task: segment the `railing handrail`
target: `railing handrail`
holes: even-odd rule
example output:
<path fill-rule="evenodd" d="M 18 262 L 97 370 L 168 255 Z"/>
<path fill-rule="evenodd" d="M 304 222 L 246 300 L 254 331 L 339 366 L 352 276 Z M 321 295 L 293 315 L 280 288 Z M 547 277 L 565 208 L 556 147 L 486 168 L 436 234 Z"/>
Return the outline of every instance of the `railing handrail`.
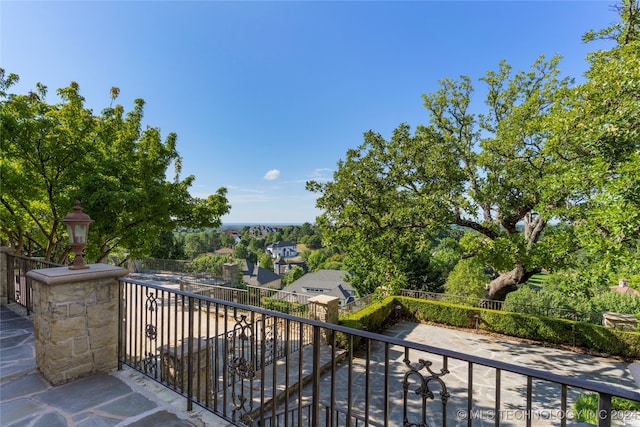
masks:
<path fill-rule="evenodd" d="M 65 266 L 64 264 L 56 263 L 57 262 L 48 261 L 38 258 L 34 257 L 30 257 L 20 254 L 14 254 L 7 252 L 6 255 L 11 258 L 16 258 L 21 260 L 37 262 L 37 263 L 45 265 L 49 267 L 61 267 Z"/>
<path fill-rule="evenodd" d="M 301 323 L 314 327 L 318 327 L 368 339 L 405 347 L 415 350 L 444 356 L 475 364 L 480 365 L 555 383 L 632 400 L 640 401 L 640 392 L 612 386 L 606 383 L 600 383 L 588 380 L 556 374 L 546 371 L 521 366 L 510 363 L 467 354 L 448 349 L 442 348 L 367 331 L 355 329 L 340 325 L 330 324 L 316 320 L 294 316 L 284 313 L 213 298 L 178 290 L 168 289 L 160 285 L 119 277 L 118 281 L 130 283 L 179 295 L 189 298 L 197 299 L 246 311 L 252 311 L 261 314 Z"/>

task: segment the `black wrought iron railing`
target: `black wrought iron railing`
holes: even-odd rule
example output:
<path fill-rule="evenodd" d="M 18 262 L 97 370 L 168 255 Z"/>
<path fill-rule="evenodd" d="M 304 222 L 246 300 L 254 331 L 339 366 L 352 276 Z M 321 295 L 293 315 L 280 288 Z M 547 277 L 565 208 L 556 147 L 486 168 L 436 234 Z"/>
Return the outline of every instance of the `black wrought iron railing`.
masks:
<path fill-rule="evenodd" d="M 27 311 L 27 315 L 33 310 L 32 299 L 32 280 L 27 276 L 27 272 L 31 270 L 58 267 L 63 265 L 46 261 L 15 254 L 6 253 L 7 259 L 7 282 L 8 300 L 16 303 L 24 307 Z"/>
<path fill-rule="evenodd" d="M 373 294 L 371 294 L 360 298 L 358 298 L 346 304 L 340 308 L 339 312 L 344 315 L 356 312 L 363 308 L 372 303 L 373 299 Z"/>
<path fill-rule="evenodd" d="M 493 425 L 498 426 L 569 425 L 575 421 L 572 405 L 577 396 L 588 391 L 599 394 L 598 426 L 610 426 L 612 418 L 611 399 L 615 396 L 640 402 L 640 393 L 631 388 L 524 367 L 392 337 L 207 297 L 133 280 L 120 279 L 121 293 L 118 366 L 128 365 L 183 395 L 190 410 L 195 402 L 235 425 L 258 426 L 324 426 Z"/>
<path fill-rule="evenodd" d="M 309 295 L 301 294 L 279 290 L 254 286 L 248 286 L 244 289 L 226 286 L 206 284 L 185 278 L 181 278 L 180 282 L 180 290 L 216 299 L 277 311 L 302 317 L 308 317 L 309 313 L 308 308 Z"/>

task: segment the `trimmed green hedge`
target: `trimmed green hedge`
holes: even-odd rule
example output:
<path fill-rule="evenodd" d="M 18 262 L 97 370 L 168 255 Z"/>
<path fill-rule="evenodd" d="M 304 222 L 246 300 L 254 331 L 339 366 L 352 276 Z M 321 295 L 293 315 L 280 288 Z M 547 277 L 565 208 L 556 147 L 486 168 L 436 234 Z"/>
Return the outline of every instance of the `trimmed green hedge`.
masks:
<path fill-rule="evenodd" d="M 381 331 L 385 322 L 394 313 L 396 305 L 402 307 L 401 313 L 403 317 L 421 321 L 427 321 L 468 328 L 477 328 L 510 336 L 548 343 L 573 345 L 612 355 L 636 359 L 640 359 L 640 333 L 612 329 L 597 325 L 562 319 L 470 307 L 443 302 L 396 296 L 386 298 L 382 301 L 374 303 L 359 311 L 342 318 L 340 322 L 344 326 L 376 332 Z"/>

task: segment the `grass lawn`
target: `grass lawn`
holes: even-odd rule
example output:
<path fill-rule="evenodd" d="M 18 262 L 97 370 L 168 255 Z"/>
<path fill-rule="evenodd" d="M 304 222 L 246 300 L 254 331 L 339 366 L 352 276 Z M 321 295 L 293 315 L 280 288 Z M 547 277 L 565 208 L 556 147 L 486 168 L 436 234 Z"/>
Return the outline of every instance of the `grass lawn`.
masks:
<path fill-rule="evenodd" d="M 529 279 L 527 283 L 530 285 L 541 288 L 544 287 L 550 276 L 548 273 L 538 273 L 533 276 Z"/>

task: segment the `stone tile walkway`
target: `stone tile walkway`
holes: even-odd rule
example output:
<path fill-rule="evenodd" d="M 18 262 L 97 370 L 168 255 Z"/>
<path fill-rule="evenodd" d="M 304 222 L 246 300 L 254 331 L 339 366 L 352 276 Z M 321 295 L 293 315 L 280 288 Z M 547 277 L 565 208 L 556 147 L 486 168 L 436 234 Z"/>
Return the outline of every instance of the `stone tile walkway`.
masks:
<path fill-rule="evenodd" d="M 0 424 L 4 427 L 75 427 L 149 426 L 178 427 L 230 426 L 228 422 L 194 405 L 194 411 L 186 412 L 186 399 L 128 368 L 106 374 L 99 374 L 77 380 L 61 386 L 51 387 L 37 371 L 34 354 L 33 322 L 19 313 L 8 306 L 0 305 Z"/>

